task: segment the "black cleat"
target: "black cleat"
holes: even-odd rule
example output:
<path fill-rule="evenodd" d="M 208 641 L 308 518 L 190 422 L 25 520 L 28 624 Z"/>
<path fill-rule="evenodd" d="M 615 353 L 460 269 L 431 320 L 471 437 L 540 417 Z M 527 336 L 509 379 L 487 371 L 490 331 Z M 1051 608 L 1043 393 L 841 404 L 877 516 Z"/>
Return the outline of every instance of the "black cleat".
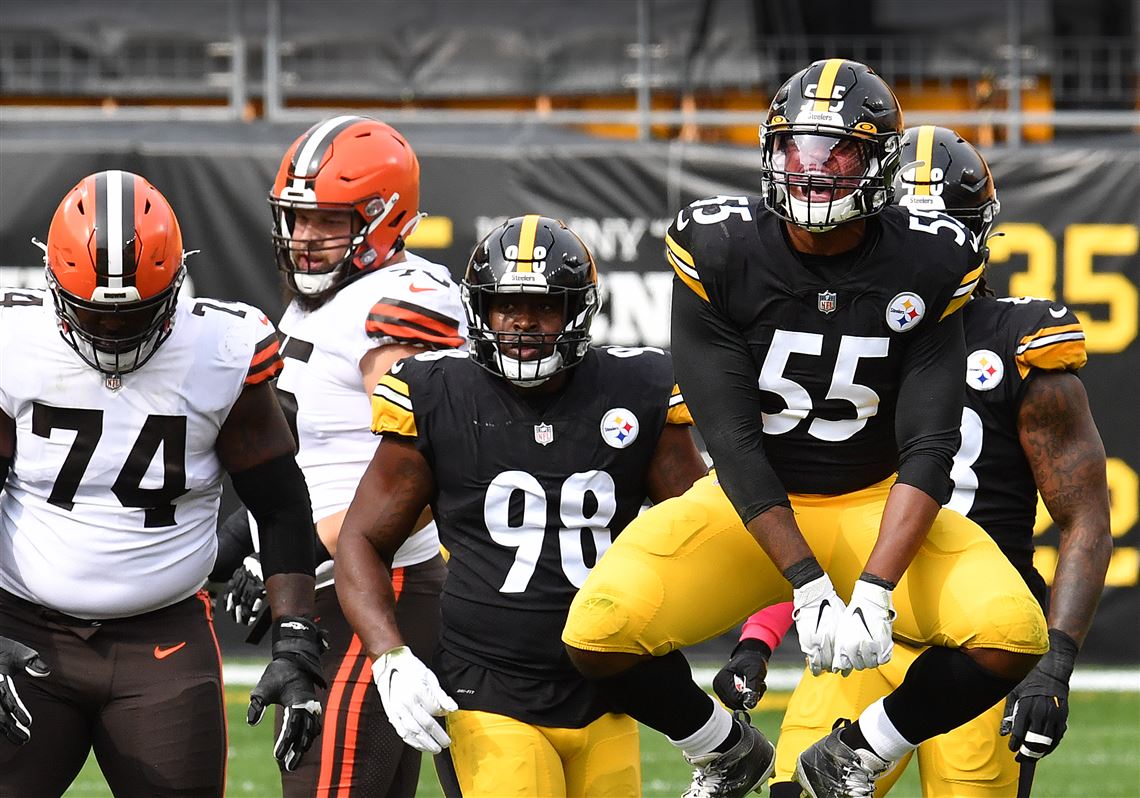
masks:
<path fill-rule="evenodd" d="M 882 759 L 870 750 L 849 748 L 838 736 L 844 726 L 837 724 L 836 728 L 826 737 L 812 745 L 798 757 L 794 779 L 803 787 L 803 795 L 809 798 L 862 798 L 875 795 L 875 780 L 890 770 L 892 763 Z"/>
<path fill-rule="evenodd" d="M 695 768 L 691 785 L 681 798 L 741 798 L 753 791 L 759 792 L 774 771 L 775 753 L 774 745 L 759 730 L 752 726 L 747 713 L 739 711 L 734 713 L 733 722 L 741 727 L 742 738 L 725 753 L 712 753 L 687 759 Z"/>

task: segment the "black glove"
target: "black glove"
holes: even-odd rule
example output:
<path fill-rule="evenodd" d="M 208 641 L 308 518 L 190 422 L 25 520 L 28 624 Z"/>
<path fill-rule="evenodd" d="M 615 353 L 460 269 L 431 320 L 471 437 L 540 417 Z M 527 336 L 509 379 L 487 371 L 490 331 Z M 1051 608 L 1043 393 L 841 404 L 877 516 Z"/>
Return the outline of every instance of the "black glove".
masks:
<path fill-rule="evenodd" d="M 1050 649 L 1027 676 L 1007 697 L 999 734 L 1010 736 L 1009 750 L 1017 752 L 1016 760 L 1038 759 L 1051 753 L 1060 742 L 1067 728 L 1069 683 L 1078 649 L 1077 643 L 1065 633 L 1055 629 L 1049 629 Z"/>
<path fill-rule="evenodd" d="M 316 737 L 320 734 L 322 709 L 316 694 L 316 686 L 328 687 L 320 666 L 320 655 L 327 646 L 318 627 L 310 619 L 294 616 L 285 616 L 274 621 L 272 659 L 251 694 L 247 717 L 248 725 L 256 725 L 261 721 L 266 705 L 273 703 L 283 706 L 282 727 L 274 748 L 274 756 L 287 771 L 295 770 Z"/>
<path fill-rule="evenodd" d="M 761 640 L 750 638 L 744 638 L 736 645 L 727 664 L 715 675 L 713 682 L 714 691 L 726 707 L 736 710 L 746 710 L 754 708 L 766 691 L 765 679 L 767 672 L 767 665 L 772 653 L 770 647 Z"/>
<path fill-rule="evenodd" d="M 242 565 L 235 570 L 227 585 L 225 596 L 225 611 L 237 624 L 248 625 L 253 623 L 262 607 L 267 594 L 259 558 L 256 553 L 245 558 Z"/>
<path fill-rule="evenodd" d="M 12 744 L 22 745 L 30 739 L 31 716 L 15 689 L 11 674 L 22 668 L 30 677 L 44 677 L 50 675 L 50 670 L 35 650 L 23 644 L 5 637 L 0 637 L 0 731 Z"/>

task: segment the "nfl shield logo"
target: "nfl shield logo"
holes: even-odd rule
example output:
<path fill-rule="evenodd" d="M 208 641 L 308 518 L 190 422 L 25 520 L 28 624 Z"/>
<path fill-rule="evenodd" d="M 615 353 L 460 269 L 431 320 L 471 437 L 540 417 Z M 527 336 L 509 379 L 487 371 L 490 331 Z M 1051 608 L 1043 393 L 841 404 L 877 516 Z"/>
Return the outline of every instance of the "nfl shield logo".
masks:
<path fill-rule="evenodd" d="M 836 308 L 836 292 L 825 291 L 818 294 L 817 306 L 819 311 L 825 314 L 831 314 Z"/>
<path fill-rule="evenodd" d="M 534 437 L 536 442 L 541 445 L 545 446 L 553 442 L 554 437 L 554 433 L 552 425 L 542 423 L 534 426 Z"/>

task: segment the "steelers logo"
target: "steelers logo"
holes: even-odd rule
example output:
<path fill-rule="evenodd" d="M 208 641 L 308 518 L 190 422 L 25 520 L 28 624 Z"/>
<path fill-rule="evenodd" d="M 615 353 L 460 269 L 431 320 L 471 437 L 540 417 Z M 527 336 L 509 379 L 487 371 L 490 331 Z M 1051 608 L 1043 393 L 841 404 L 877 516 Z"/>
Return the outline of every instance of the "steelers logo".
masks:
<path fill-rule="evenodd" d="M 991 350 L 981 349 L 971 353 L 967 359 L 966 382 L 969 387 L 979 391 L 988 391 L 997 387 L 1004 375 L 1004 366 L 998 355 Z"/>
<path fill-rule="evenodd" d="M 622 449 L 627 447 L 636 440 L 639 430 L 639 423 L 635 415 L 626 408 L 617 407 L 611 409 L 604 414 L 600 426 L 601 435 L 605 443 L 613 448 Z"/>
<path fill-rule="evenodd" d="M 916 294 L 909 292 L 903 292 L 898 294 L 889 302 L 886 313 L 886 322 L 890 329 L 896 332 L 906 332 L 915 327 L 923 317 L 925 310 L 924 301 Z"/>

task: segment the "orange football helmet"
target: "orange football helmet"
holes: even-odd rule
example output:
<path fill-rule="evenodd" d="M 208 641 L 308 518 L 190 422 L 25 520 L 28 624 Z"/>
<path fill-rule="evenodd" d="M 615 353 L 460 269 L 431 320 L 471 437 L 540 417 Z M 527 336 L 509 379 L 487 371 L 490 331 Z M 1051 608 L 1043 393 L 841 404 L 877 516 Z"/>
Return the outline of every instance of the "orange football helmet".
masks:
<path fill-rule="evenodd" d="M 285 273 L 289 287 L 298 294 L 314 298 L 367 271 L 380 267 L 403 248 L 405 240 L 419 222 L 419 164 L 413 149 L 399 132 L 382 122 L 362 116 L 338 116 L 316 124 L 297 139 L 285 153 L 268 199 L 273 211 L 273 236 L 278 268 Z M 351 221 L 350 233 L 340 237 L 303 238 L 297 235 L 296 213 L 299 209 L 343 213 Z"/>
<path fill-rule="evenodd" d="M 61 335 L 87 364 L 112 378 L 137 369 L 147 362 L 171 333 L 178 292 L 185 275 L 182 238 L 177 218 L 164 196 L 144 178 L 126 171 L 108 170 L 85 177 L 63 198 L 52 219 L 45 250 L 46 278 L 54 300 Z"/>

